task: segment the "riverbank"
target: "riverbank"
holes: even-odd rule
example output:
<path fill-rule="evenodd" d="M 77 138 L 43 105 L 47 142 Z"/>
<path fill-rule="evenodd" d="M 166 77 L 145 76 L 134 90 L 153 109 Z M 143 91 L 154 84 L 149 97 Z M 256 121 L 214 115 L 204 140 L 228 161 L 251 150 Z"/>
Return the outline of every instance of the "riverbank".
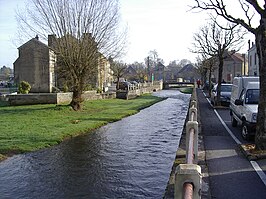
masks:
<path fill-rule="evenodd" d="M 163 100 L 163 98 L 161 98 L 149 95 L 143 95 L 139 97 L 131 100 L 112 99 L 88 101 L 84 102 L 84 106 L 82 111 L 76 112 L 66 105 L 41 105 L 1 107 L 0 122 L 1 122 L 0 157 L 2 160 L 9 156 L 16 154 L 32 151 L 58 144 L 65 139 L 82 134 L 87 133 L 108 123 L 117 121 L 127 116 L 132 115 L 144 108 Z"/>

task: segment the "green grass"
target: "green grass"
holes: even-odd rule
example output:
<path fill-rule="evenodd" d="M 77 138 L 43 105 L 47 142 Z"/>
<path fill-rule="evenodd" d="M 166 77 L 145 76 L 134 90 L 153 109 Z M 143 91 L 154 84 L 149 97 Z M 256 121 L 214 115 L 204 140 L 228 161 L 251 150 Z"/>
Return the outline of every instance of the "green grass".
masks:
<path fill-rule="evenodd" d="M 0 131 L 0 157 L 7 156 L 19 153 L 32 151 L 51 146 L 59 143 L 65 139 L 70 137 L 89 132 L 106 124 L 112 122 L 117 121 L 125 117 L 136 113 L 140 110 L 162 100 L 161 98 L 149 95 L 143 95 L 143 96 L 130 100 L 111 99 L 101 100 L 96 100 L 84 102 L 83 110 L 75 112 L 68 105 L 42 105 L 20 106 L 0 106 L 0 122 L 1 126 Z"/>
<path fill-rule="evenodd" d="M 192 94 L 193 88 L 194 87 L 182 87 L 184 88 L 179 88 L 180 92 L 187 94 Z"/>

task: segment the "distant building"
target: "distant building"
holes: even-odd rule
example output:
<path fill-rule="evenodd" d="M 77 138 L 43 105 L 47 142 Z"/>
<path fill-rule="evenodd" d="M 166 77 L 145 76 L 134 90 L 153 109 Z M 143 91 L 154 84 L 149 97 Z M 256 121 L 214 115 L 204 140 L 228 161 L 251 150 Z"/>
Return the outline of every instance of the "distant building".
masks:
<path fill-rule="evenodd" d="M 138 79 L 138 75 L 136 69 L 130 65 L 131 66 L 128 66 L 125 70 L 123 76 L 127 79 L 125 80 L 131 81 L 136 80 Z"/>
<path fill-rule="evenodd" d="M 182 80 L 183 80 L 187 82 L 194 82 L 195 80 L 200 78 L 200 77 L 198 73 L 196 68 L 191 64 L 186 64 L 188 65 L 183 66 L 179 71 L 177 75 L 179 80 L 182 78 Z"/>
<path fill-rule="evenodd" d="M 39 39 L 37 35 L 36 37 L 30 40 L 18 48 L 19 53 L 19 57 L 17 59 L 14 63 L 14 82 L 19 83 L 22 81 L 26 81 L 30 83 L 31 87 L 31 92 L 45 92 L 50 93 L 55 85 L 55 70 L 56 56 L 53 50 L 51 50 L 48 46 L 41 42 L 40 43 Z"/>
<path fill-rule="evenodd" d="M 110 67 L 110 63 L 106 57 L 105 57 L 101 54 L 98 63 L 99 61 L 98 65 L 97 76 L 96 83 L 96 87 L 99 88 L 103 89 L 104 92 L 106 89 L 106 87 L 111 86 L 111 84 L 114 80 L 113 76 L 113 72 Z"/>
<path fill-rule="evenodd" d="M 154 79 L 154 81 L 165 80 L 166 72 L 165 74 L 166 68 L 166 66 L 160 62 L 158 62 L 153 71 Z"/>
<path fill-rule="evenodd" d="M 259 74 L 259 61 L 256 48 L 256 44 L 255 46 L 253 42 L 252 41 L 252 46 L 249 48 L 248 53 L 248 75 L 253 76 L 258 76 Z"/>
<path fill-rule="evenodd" d="M 248 73 L 248 62 L 245 56 L 245 54 L 235 53 L 231 52 L 227 52 L 226 55 L 226 59 L 225 57 L 224 62 L 223 69 L 222 82 L 223 80 L 228 83 L 232 83 L 234 77 L 247 75 Z M 218 62 L 213 73 L 212 80 L 217 83 L 218 81 L 218 70 L 219 72 L 218 66 Z"/>

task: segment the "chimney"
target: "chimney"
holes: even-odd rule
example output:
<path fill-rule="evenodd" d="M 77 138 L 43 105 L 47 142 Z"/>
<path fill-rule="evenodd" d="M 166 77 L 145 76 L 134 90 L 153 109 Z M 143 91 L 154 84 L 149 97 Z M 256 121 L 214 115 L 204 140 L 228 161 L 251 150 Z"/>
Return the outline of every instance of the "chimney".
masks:
<path fill-rule="evenodd" d="M 39 36 L 37 34 L 35 38 L 37 40 L 39 40 Z"/>
<path fill-rule="evenodd" d="M 56 43 L 56 35 L 54 34 L 50 35 L 48 35 L 48 45 L 49 47 L 54 48 L 56 44 L 55 41 Z"/>

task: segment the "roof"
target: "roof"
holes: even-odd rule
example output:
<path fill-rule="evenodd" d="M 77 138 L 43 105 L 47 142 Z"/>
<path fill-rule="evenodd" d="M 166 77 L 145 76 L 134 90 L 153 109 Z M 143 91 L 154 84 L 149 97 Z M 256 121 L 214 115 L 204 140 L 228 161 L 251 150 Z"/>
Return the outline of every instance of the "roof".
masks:
<path fill-rule="evenodd" d="M 227 61 L 231 59 L 236 62 L 244 62 L 244 58 L 242 54 L 238 53 L 235 53 L 231 51 L 225 53 L 229 56 L 224 60 L 228 60 Z"/>
<path fill-rule="evenodd" d="M 238 53 L 233 53 L 235 54 L 231 55 L 231 58 L 235 61 L 239 61 L 244 62 L 244 56 L 243 58 L 242 54 Z"/>
<path fill-rule="evenodd" d="M 39 40 L 37 36 L 34 38 L 33 38 L 19 47 L 17 48 L 20 49 L 30 44 L 31 43 L 36 43 L 45 47 L 49 48 L 48 45 L 45 44 L 40 41 Z"/>
<path fill-rule="evenodd" d="M 189 72 L 190 72 L 194 70 L 195 68 L 192 64 L 188 64 L 186 65 L 180 69 L 181 70 L 177 73 L 181 73 L 186 72 L 184 73 Z"/>

